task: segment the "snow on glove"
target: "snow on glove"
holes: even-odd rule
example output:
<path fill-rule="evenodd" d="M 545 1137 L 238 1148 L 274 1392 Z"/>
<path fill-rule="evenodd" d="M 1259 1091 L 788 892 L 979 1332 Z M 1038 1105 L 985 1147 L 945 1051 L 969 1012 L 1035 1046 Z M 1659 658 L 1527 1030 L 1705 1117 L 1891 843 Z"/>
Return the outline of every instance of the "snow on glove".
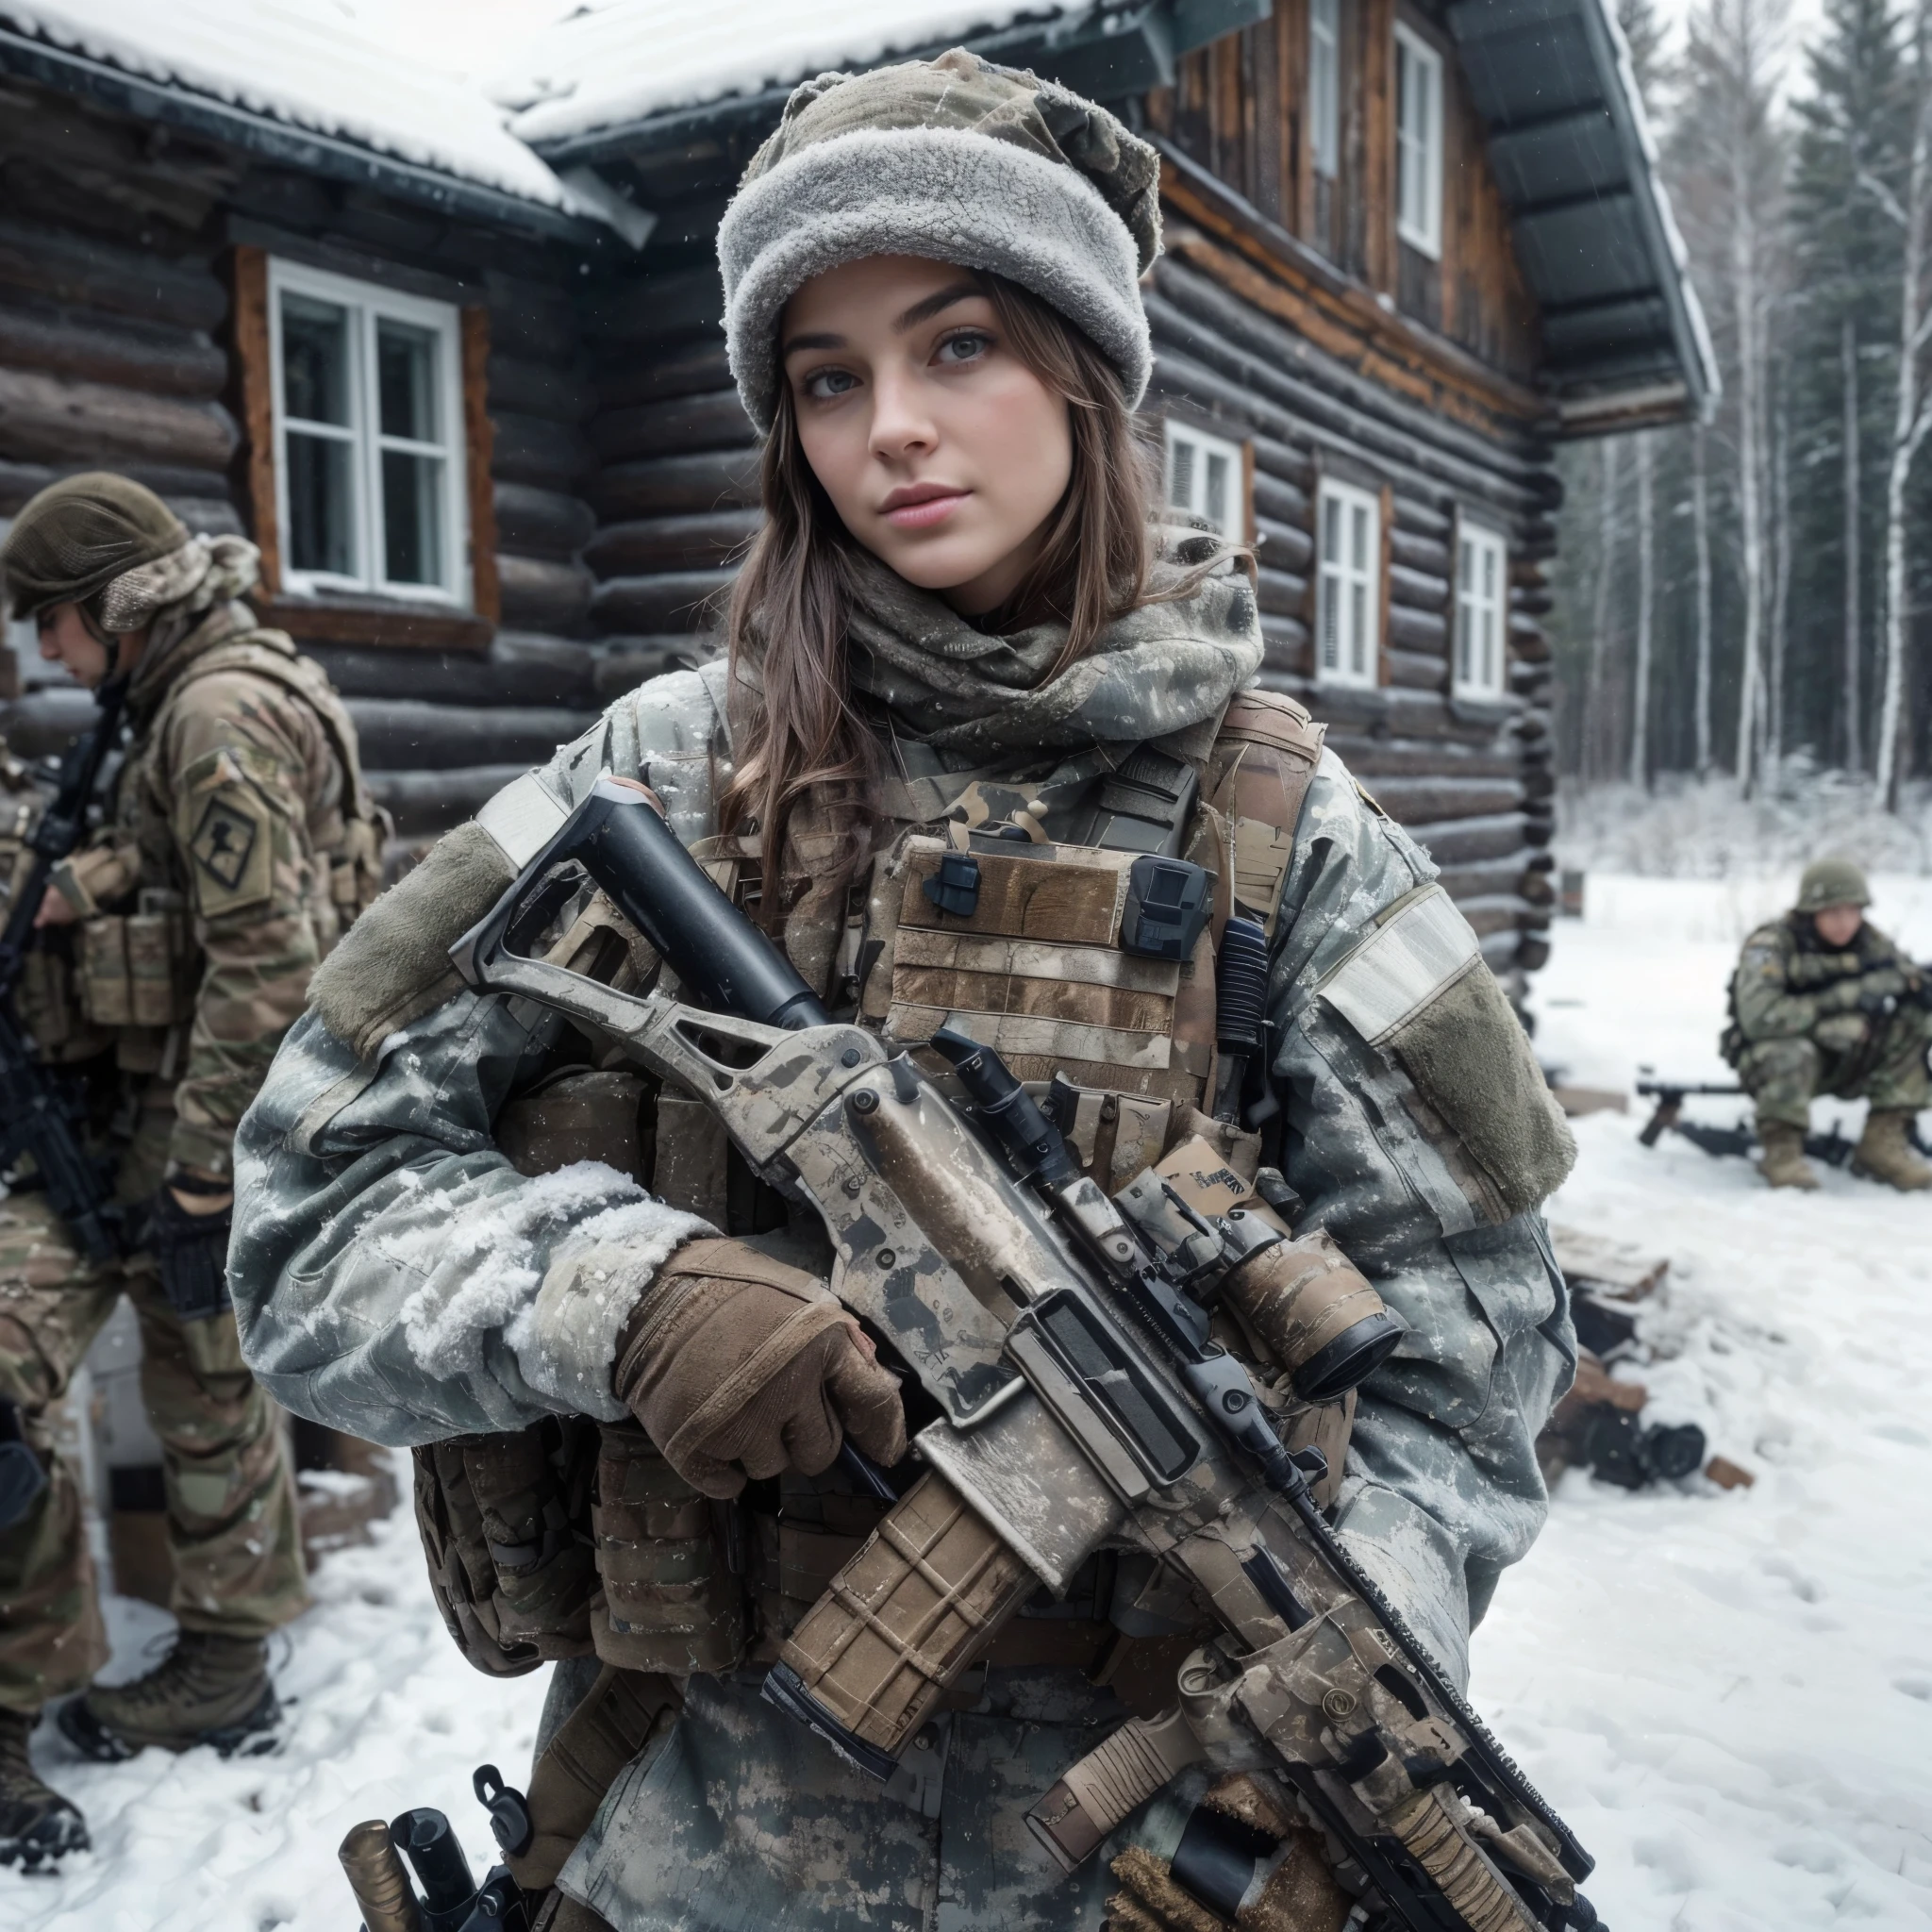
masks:
<path fill-rule="evenodd" d="M 733 1239 L 708 1239 L 687 1243 L 666 1264 L 629 1318 L 620 1340 L 611 1386 L 678 1474 L 706 1495 L 724 1500 L 739 1494 L 747 1478 L 768 1478 L 788 1470 L 812 1476 L 831 1466 L 846 1436 L 877 1463 L 891 1467 L 907 1453 L 905 1423 L 897 1379 L 876 1364 L 870 1341 L 823 1283 Z"/>

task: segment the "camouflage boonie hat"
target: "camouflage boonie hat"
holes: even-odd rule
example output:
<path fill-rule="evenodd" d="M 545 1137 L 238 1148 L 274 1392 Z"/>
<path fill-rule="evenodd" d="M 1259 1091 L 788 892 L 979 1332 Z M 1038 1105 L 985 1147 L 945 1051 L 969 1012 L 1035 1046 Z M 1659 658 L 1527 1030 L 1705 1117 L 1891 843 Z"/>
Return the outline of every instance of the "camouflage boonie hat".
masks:
<path fill-rule="evenodd" d="M 1796 909 L 1807 914 L 1842 906 L 1869 907 L 1872 900 L 1866 874 L 1858 865 L 1846 858 L 1832 857 L 1816 860 L 1807 866 L 1801 876 Z"/>
<path fill-rule="evenodd" d="M 15 619 L 28 619 L 54 603 L 88 601 L 123 574 L 174 552 L 190 541 L 190 532 L 154 492 L 131 479 L 114 474 L 94 472 L 69 476 L 38 492 L 21 510 L 0 549 L 0 565 Z"/>
<path fill-rule="evenodd" d="M 1106 109 L 1055 84 L 957 48 L 931 60 L 908 61 L 861 74 L 827 73 L 794 89 L 778 126 L 753 158 L 721 225 L 718 242 L 730 363 L 746 410 L 762 431 L 772 425 L 779 378 L 775 327 L 786 303 L 809 279 L 842 264 L 883 255 L 909 256 L 998 275 L 1036 295 L 1079 328 L 1117 371 L 1129 408 L 1137 406 L 1151 374 L 1151 344 L 1138 283 L 1159 251 L 1158 153 Z"/>

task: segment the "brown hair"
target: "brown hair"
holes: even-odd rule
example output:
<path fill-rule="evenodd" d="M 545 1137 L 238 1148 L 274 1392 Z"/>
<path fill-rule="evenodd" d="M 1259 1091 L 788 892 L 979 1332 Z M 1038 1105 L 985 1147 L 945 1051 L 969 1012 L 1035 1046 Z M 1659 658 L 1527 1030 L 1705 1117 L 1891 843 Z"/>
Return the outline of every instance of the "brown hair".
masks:
<path fill-rule="evenodd" d="M 785 823 L 805 793 L 813 791 L 848 835 L 855 863 L 877 818 L 878 742 L 851 700 L 845 656 L 853 542 L 803 454 L 789 384 L 782 381 L 759 474 L 764 520 L 732 589 L 726 626 L 732 664 L 754 658 L 763 692 L 736 746 L 736 775 L 720 801 L 720 825 L 725 832 L 756 824 L 762 836 L 766 873 L 774 876 Z M 1158 502 L 1152 464 L 1111 365 L 1079 331 L 1039 298 L 994 275 L 978 275 L 1008 346 L 1069 406 L 1073 446 L 1071 477 L 1034 568 L 990 625 L 1007 631 L 1051 620 L 1066 624 L 1068 640 L 1049 677 L 1089 654 L 1106 625 L 1149 598 L 1153 516 Z M 779 917 L 778 893 L 760 895 L 765 917 Z"/>

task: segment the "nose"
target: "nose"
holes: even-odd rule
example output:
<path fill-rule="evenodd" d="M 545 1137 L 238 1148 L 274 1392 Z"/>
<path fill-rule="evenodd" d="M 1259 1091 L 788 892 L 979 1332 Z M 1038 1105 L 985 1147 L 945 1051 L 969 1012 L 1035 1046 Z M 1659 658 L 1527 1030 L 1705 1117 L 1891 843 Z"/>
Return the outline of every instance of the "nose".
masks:
<path fill-rule="evenodd" d="M 870 445 L 873 456 L 888 462 L 898 462 L 908 457 L 931 452 L 939 439 L 924 392 L 924 387 L 910 369 L 895 364 L 874 372 Z"/>

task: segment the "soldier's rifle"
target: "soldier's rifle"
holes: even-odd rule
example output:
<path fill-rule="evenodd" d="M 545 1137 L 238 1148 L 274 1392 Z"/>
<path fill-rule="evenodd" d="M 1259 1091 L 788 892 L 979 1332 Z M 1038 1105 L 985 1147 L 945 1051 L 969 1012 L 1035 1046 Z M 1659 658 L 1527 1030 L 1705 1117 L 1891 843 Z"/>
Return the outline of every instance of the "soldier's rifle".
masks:
<path fill-rule="evenodd" d="M 1284 1781 L 1336 1849 L 1371 1932 L 1583 1932 L 1597 1917 L 1576 1889 L 1593 1862 L 1479 1721 L 1425 1647 L 1337 1538 L 1310 1491 L 1326 1472 L 1319 1452 L 1289 1453 L 1245 1369 L 1208 1337 L 1214 1293 L 1286 1238 L 1262 1208 L 1203 1214 L 1150 1170 L 1111 1200 L 1074 1164 L 1055 1125 L 991 1049 L 944 1029 L 933 1041 L 971 1100 L 962 1109 L 910 1059 L 857 1025 L 835 1024 L 786 959 L 714 885 L 640 791 L 606 776 L 450 956 L 470 986 L 535 999 L 711 1106 L 754 1170 L 822 1216 L 836 1255 L 832 1289 L 908 1370 L 937 1418 L 914 1437 L 926 1468 L 793 1633 L 765 1691 L 860 1769 L 881 1779 L 1008 1616 L 1042 1585 L 1058 1596 L 1103 1545 L 1136 1545 L 1189 1579 L 1222 1628 L 1180 1671 L 1184 1717 L 1128 1725 L 1053 1789 L 1028 1823 L 1067 1870 L 1215 1740 Z M 675 973 L 680 992 L 623 993 L 529 953 L 589 875 Z M 1326 1339 L 1292 1374 L 1300 1398 L 1328 1400 L 1354 1386 L 1400 1333 L 1385 1311 Z M 1241 1890 L 1239 1847 L 1189 1848 L 1200 1809 L 1173 1863 L 1228 1918 Z"/>
<path fill-rule="evenodd" d="M 87 1145 L 85 1098 L 76 1078 L 41 1060 L 18 1010 L 17 994 L 39 910 L 54 869 L 81 842 L 103 764 L 116 742 L 128 680 L 121 677 L 101 692 L 94 729 L 75 740 L 63 758 L 56 791 L 26 842 L 34 859 L 0 929 L 0 1163 L 10 1169 L 30 1157 L 33 1174 L 8 1181 L 10 1187 L 43 1186 L 51 1206 L 92 1262 L 106 1261 L 121 1250 L 122 1220 L 113 1198 L 112 1161 L 93 1154 Z"/>
<path fill-rule="evenodd" d="M 1641 1145 L 1654 1147 L 1666 1130 L 1674 1132 L 1711 1156 L 1749 1158 L 1758 1147 L 1758 1138 L 1747 1120 L 1725 1125 L 1682 1118 L 1683 1102 L 1690 1096 L 1743 1097 L 1747 1091 L 1738 1083 L 1674 1083 L 1644 1077 L 1637 1082 L 1637 1093 L 1657 1103 L 1639 1137 Z M 1825 1134 L 1807 1134 L 1803 1141 L 1806 1155 L 1838 1168 L 1846 1165 L 1857 1146 L 1834 1123 Z M 1908 1129 L 1907 1138 L 1922 1155 L 1932 1154 L 1915 1121 Z"/>
<path fill-rule="evenodd" d="M 36 917 L 54 867 L 80 843 L 103 762 L 115 743 L 127 681 L 122 678 L 102 692 L 96 727 L 72 743 L 63 758 L 55 792 L 26 842 L 34 858 L 0 934 L 0 1162 L 9 1188 L 44 1186 L 50 1204 L 92 1262 L 106 1261 L 121 1248 L 120 1218 L 112 1197 L 111 1167 L 87 1146 L 85 1099 L 77 1079 L 40 1060 L 17 1009 L 16 995 Z M 45 1470 L 24 1434 L 16 1406 L 0 1401 L 0 1530 L 24 1520 L 46 1487 Z M 25 1158 L 32 1160 L 31 1174 L 15 1173 Z"/>

